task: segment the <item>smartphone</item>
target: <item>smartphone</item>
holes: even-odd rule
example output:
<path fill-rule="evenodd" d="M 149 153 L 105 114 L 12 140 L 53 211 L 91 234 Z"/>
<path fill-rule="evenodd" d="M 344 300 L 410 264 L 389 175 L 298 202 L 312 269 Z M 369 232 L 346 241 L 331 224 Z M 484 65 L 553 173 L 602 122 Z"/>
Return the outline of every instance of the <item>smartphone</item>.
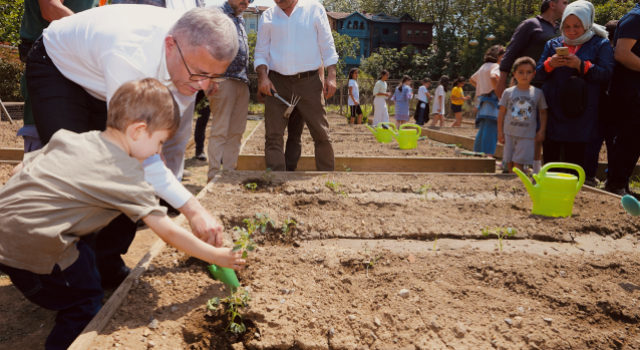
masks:
<path fill-rule="evenodd" d="M 567 56 L 569 55 L 569 51 L 567 47 L 557 47 L 556 50 L 556 54 L 559 56 Z"/>

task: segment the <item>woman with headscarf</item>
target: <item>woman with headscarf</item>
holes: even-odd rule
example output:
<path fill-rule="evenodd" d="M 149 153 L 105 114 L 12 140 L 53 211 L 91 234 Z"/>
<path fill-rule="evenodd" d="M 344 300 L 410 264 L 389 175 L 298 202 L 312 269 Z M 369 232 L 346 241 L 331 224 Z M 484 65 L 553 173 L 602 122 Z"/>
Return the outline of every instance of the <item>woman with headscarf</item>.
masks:
<path fill-rule="evenodd" d="M 542 89 L 549 107 L 549 114 L 545 140 L 543 144 L 543 155 L 545 163 L 562 161 L 583 166 L 586 143 L 596 137 L 596 127 L 598 115 L 598 103 L 601 85 L 610 79 L 614 64 L 613 52 L 608 39 L 608 34 L 604 27 L 594 23 L 595 15 L 595 8 L 589 1 L 580 0 L 569 4 L 564 12 L 560 28 L 563 36 L 548 41 L 536 70 L 539 77 L 545 81 Z M 568 84 L 563 90 L 563 84 L 579 74 L 581 68 L 583 73 L 582 77 L 586 83 L 586 107 L 583 113 L 568 113 L 584 107 L 566 98 L 560 99 L 561 93 L 566 94 Z M 564 52 L 568 51 L 568 55 L 557 55 Z"/>

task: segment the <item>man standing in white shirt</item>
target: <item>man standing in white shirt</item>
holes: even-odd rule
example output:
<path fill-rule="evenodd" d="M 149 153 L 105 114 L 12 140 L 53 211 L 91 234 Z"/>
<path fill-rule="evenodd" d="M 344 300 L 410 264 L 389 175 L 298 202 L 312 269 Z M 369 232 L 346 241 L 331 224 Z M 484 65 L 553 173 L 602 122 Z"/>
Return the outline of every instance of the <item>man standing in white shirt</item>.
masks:
<path fill-rule="evenodd" d="M 296 109 L 300 117 L 291 122 L 297 125 L 289 125 L 290 130 L 303 130 L 298 124 L 306 123 L 315 144 L 316 171 L 333 171 L 335 166 L 334 153 L 332 148 L 328 122 L 322 99 L 323 89 L 326 98 L 330 98 L 336 92 L 336 64 L 338 60 L 331 31 L 324 8 L 319 2 L 311 0 L 282 0 L 276 2 L 277 6 L 272 7 L 263 13 L 260 21 L 256 46 L 254 66 L 258 74 L 259 98 L 265 95 L 265 121 L 266 135 L 265 154 L 266 166 L 275 171 L 285 171 L 288 166 L 285 161 L 283 135 L 290 121 L 282 116 L 288 107 L 272 95 L 272 89 L 285 99 L 290 100 L 293 94 L 301 97 Z M 327 67 L 328 75 L 323 85 L 318 70 L 323 64 Z"/>
<path fill-rule="evenodd" d="M 61 129 L 79 132 L 106 129 L 107 104 L 116 90 L 125 82 L 149 77 L 157 79 L 169 88 L 182 115 L 190 109 L 186 132 L 190 135 L 195 95 L 198 90 L 214 90 L 238 50 L 238 40 L 235 26 L 228 16 L 216 9 L 206 8 L 193 9 L 185 13 L 147 5 L 111 5 L 92 9 L 55 21 L 43 32 L 43 36 L 35 42 L 27 58 L 27 86 L 32 100 L 35 124 L 43 143 L 48 143 L 52 135 Z M 190 221 L 194 234 L 218 246 L 222 244 L 222 227 L 178 181 L 172 172 L 160 162 L 150 163 L 145 168 L 145 178 L 154 188 L 157 195 L 182 212 Z M 119 255 L 126 252 L 135 235 L 136 225 L 126 215 L 121 215 L 97 235 L 97 262 L 105 287 L 118 285 L 129 272 Z M 184 155 L 186 142 L 180 151 Z M 182 126 L 177 136 L 181 136 Z"/>

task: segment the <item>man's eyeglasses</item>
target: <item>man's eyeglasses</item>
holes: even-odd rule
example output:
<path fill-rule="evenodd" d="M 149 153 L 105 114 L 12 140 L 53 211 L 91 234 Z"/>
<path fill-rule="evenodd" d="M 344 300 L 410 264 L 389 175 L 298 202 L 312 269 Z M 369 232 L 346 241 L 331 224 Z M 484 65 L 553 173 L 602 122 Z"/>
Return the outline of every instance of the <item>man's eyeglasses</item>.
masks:
<path fill-rule="evenodd" d="M 213 76 L 210 76 L 202 74 L 194 74 L 192 73 L 187 65 L 183 55 L 179 46 L 175 38 L 173 38 L 182 60 L 185 67 L 190 75 L 189 80 L 196 82 L 200 82 L 210 78 L 214 83 L 219 83 L 225 80 L 227 79 L 222 75 L 217 74 Z"/>

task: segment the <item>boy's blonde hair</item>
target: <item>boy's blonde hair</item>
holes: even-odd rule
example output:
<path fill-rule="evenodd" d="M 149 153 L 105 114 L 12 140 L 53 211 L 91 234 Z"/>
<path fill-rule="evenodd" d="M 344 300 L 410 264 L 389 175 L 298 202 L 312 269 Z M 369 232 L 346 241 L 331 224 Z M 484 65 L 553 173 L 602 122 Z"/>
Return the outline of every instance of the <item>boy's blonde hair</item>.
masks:
<path fill-rule="evenodd" d="M 140 80 L 130 81 L 125 83 L 117 89 L 110 101 L 109 106 L 107 120 L 107 126 L 125 133 L 126 128 L 133 123 L 142 122 L 147 125 L 147 130 L 150 135 L 155 131 L 164 130 L 169 130 L 169 138 L 173 137 L 179 128 L 180 120 L 179 108 L 168 88 L 157 80 L 153 78 L 147 78 Z"/>

